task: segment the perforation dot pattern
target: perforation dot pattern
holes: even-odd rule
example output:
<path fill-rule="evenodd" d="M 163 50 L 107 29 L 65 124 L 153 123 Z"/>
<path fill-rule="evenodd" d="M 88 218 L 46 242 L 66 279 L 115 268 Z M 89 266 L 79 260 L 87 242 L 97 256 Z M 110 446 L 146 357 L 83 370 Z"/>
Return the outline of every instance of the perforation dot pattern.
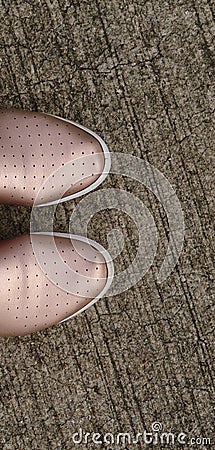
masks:
<path fill-rule="evenodd" d="M 2 109 L 0 112 L 0 161 L 2 169 L 0 176 L 0 202 L 10 204 L 19 204 L 32 205 L 38 192 L 45 180 L 61 167 L 64 168 L 69 161 L 73 162 L 73 172 L 77 181 L 75 182 L 72 176 L 68 181 L 68 174 L 59 185 L 53 176 L 52 188 L 44 191 L 43 202 L 54 201 L 61 197 L 62 188 L 65 184 L 65 191 L 63 196 L 71 195 L 84 189 L 96 181 L 104 169 L 105 159 L 101 145 L 95 137 L 77 126 L 70 123 L 46 114 L 12 109 Z M 92 163 L 88 164 L 80 163 L 79 158 L 92 155 Z"/>
<path fill-rule="evenodd" d="M 86 243 L 76 241 L 75 244 L 65 238 L 55 238 L 56 246 L 51 260 L 47 258 L 47 265 L 55 267 L 55 251 L 59 253 L 68 266 L 68 277 L 65 272 L 64 278 L 70 288 L 72 283 L 73 294 L 58 288 L 57 284 L 48 279 L 36 260 L 29 235 L 1 241 L 0 246 L 1 281 L 0 286 L 1 313 L 0 318 L 0 336 L 10 336 L 23 335 L 44 329 L 61 321 L 78 311 L 86 305 L 102 291 L 106 283 L 107 275 L 107 267 L 103 257 L 95 248 Z M 44 254 L 48 258 L 49 236 L 42 235 L 34 237 Z M 82 276 L 80 286 L 75 277 L 75 273 Z M 74 272 L 74 277 L 71 281 L 70 267 Z"/>

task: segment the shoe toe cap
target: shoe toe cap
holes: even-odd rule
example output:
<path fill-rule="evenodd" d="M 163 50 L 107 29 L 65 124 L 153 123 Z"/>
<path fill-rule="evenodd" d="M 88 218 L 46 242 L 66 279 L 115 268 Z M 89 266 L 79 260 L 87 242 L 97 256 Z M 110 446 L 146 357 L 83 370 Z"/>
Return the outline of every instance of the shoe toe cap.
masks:
<path fill-rule="evenodd" d="M 78 238 L 72 240 L 61 237 L 54 238 L 50 235 L 34 235 L 33 242 L 29 235 L 1 242 L 0 256 L 1 264 L 1 278 L 0 289 L 1 303 L 0 336 L 10 336 L 23 335 L 38 331 L 65 320 L 88 306 L 104 291 L 108 278 L 108 268 L 105 258 L 97 249 L 86 242 L 81 242 Z"/>

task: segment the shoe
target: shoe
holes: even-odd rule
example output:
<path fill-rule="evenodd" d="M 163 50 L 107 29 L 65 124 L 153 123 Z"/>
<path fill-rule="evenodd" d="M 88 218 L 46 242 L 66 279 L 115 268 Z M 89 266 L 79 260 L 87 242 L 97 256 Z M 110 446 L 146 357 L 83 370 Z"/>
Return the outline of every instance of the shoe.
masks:
<path fill-rule="evenodd" d="M 0 246 L 0 308 L 1 312 L 0 319 L 0 336 L 21 336 L 44 329 L 75 316 L 90 307 L 99 299 L 107 293 L 113 278 L 113 264 L 107 251 L 94 241 L 73 235 L 57 233 L 34 233 L 32 234 L 1 241 Z"/>
<path fill-rule="evenodd" d="M 70 200 L 90 192 L 102 183 L 109 171 L 111 163 L 109 150 L 104 142 L 98 135 L 77 123 L 48 114 L 11 109 L 1 109 L 0 114 L 0 161 L 2 169 L 0 176 L 0 202 L 8 204 L 35 205 L 41 206 L 57 204 L 64 201 Z"/>

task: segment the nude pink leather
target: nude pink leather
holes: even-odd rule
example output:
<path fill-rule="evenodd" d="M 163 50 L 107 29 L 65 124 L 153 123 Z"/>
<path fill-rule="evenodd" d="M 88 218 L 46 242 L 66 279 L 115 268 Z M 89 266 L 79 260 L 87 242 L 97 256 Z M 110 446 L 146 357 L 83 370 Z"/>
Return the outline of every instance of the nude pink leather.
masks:
<path fill-rule="evenodd" d="M 60 168 L 64 167 L 68 162 L 72 161 L 72 171 L 70 180 L 62 176 L 60 184 L 53 182 L 49 189 L 44 191 L 42 203 L 47 203 L 51 201 L 57 201 L 62 195 L 61 193 L 65 183 L 65 191 L 62 197 L 67 197 L 85 191 L 87 187 L 92 186 L 101 178 L 105 165 L 104 142 L 94 133 L 72 122 L 41 113 L 25 111 L 14 109 L 1 109 L 0 114 L 0 162 L 1 166 L 0 179 L 0 203 L 30 205 L 34 203 L 37 194 L 45 180 Z M 92 156 L 90 163 L 84 164 L 80 159 L 90 155 Z"/>
<path fill-rule="evenodd" d="M 19 336 L 41 330 L 64 320 L 80 311 L 102 292 L 107 282 L 108 271 L 106 261 L 100 252 L 89 244 L 81 241 L 77 238 L 72 240 L 61 237 L 55 237 L 56 249 L 68 267 L 73 269 L 73 276 L 69 273 L 64 272 L 64 281 L 68 280 L 68 290 L 74 294 L 67 292 L 48 279 L 36 260 L 29 235 L 25 235 L 0 242 L 0 326 L 0 336 Z M 34 236 L 34 240 L 45 256 L 46 264 L 52 265 L 55 271 L 56 252 L 52 251 L 51 259 L 49 258 L 50 248 L 50 237 L 45 235 Z"/>

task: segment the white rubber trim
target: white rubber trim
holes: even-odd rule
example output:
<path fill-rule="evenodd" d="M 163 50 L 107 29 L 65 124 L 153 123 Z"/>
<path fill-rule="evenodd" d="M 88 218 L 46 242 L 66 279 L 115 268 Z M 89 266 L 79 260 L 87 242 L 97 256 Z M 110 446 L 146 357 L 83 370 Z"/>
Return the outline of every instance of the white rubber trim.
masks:
<path fill-rule="evenodd" d="M 38 207 L 56 205 L 60 203 L 74 199 L 86 194 L 97 188 L 105 179 L 110 171 L 111 165 L 111 158 L 109 150 L 106 144 L 102 138 L 94 132 L 87 128 L 73 121 L 66 119 L 60 117 L 55 115 L 49 114 L 45 114 L 51 116 L 71 124 L 74 125 L 80 129 L 85 131 L 96 139 L 100 144 L 104 153 L 104 158 L 105 160 L 103 172 L 101 174 L 98 179 L 89 186 L 86 188 L 80 191 L 69 196 L 67 196 L 57 200 L 41 204 L 34 205 L 34 207 Z"/>
<path fill-rule="evenodd" d="M 58 323 L 62 323 L 76 316 L 89 308 L 93 305 L 106 294 L 112 283 L 114 276 L 114 265 L 111 256 L 107 250 L 103 246 L 91 239 L 81 236 L 71 234 L 67 233 L 51 232 L 33 232 L 30 234 L 39 235 L 45 235 L 71 239 L 87 243 L 98 250 L 103 256 L 105 260 L 107 267 L 108 274 L 107 275 L 107 281 L 105 286 L 101 292 L 85 306 L 70 316 L 64 319 Z"/>

